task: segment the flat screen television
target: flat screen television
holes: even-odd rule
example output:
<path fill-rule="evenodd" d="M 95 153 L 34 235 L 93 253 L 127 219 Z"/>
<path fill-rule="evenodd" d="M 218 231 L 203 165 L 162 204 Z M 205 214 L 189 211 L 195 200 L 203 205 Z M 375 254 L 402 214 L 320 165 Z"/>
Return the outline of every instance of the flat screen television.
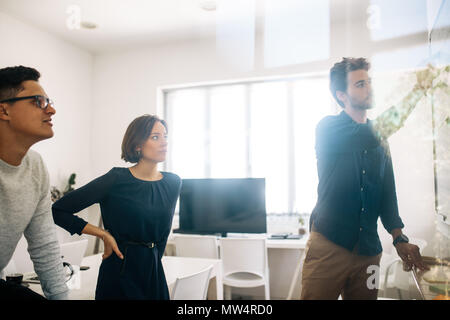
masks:
<path fill-rule="evenodd" d="M 179 211 L 179 228 L 173 232 L 197 234 L 220 234 L 225 237 L 227 233 L 266 233 L 265 178 L 243 178 L 241 179 L 183 179 L 180 196 Z"/>

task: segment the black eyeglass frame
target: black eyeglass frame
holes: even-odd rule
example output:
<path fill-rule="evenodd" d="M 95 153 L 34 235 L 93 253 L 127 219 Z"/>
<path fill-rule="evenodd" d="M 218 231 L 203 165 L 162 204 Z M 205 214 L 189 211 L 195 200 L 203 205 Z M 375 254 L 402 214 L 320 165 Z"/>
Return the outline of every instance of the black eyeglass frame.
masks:
<path fill-rule="evenodd" d="M 44 110 L 50 105 L 53 109 L 54 105 L 54 102 L 50 99 L 44 96 L 40 95 L 34 95 L 32 96 L 18 97 L 2 100 L 1 99 L 0 103 L 9 103 L 18 101 L 22 100 L 31 99 L 35 99 L 35 102 L 38 107 Z M 44 107 L 41 107 L 41 105 L 39 102 L 39 98 L 43 98 L 45 102 Z"/>

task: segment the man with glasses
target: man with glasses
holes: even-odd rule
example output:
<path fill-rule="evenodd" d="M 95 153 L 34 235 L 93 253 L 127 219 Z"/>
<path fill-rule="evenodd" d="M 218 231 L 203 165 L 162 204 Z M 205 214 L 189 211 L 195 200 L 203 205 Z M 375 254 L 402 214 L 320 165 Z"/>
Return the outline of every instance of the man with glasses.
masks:
<path fill-rule="evenodd" d="M 36 69 L 21 66 L 0 69 L 0 279 L 0 298 L 13 299 L 43 299 L 43 297 L 22 286 L 9 283 L 2 279 L 6 276 L 3 271 L 8 264 L 22 235 L 24 235 L 28 243 L 28 251 L 41 284 L 45 296 L 49 299 L 67 299 L 68 294 L 55 227 L 52 217 L 51 208 L 49 175 L 41 156 L 29 148 L 36 143 L 52 137 L 54 133 L 52 129 L 52 117 L 55 113 L 53 103 L 47 96 L 44 90 L 39 83 L 40 74 Z"/>

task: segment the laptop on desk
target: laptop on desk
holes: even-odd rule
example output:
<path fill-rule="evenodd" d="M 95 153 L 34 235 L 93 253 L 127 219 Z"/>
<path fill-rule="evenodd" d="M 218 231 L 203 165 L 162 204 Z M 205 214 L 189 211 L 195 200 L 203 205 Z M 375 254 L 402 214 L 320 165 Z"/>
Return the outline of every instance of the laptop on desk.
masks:
<path fill-rule="evenodd" d="M 271 234 L 269 238 L 267 239 L 276 240 L 285 240 L 283 239 L 292 240 L 299 240 L 303 238 L 303 235 L 286 233 L 279 233 L 275 234 Z"/>

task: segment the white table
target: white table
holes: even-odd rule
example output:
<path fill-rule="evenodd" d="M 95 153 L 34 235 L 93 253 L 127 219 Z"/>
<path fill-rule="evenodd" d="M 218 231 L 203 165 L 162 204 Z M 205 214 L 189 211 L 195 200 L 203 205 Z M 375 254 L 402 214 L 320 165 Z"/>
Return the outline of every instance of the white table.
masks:
<path fill-rule="evenodd" d="M 296 283 L 299 281 L 300 271 L 301 273 L 302 264 L 304 257 L 305 250 L 307 239 L 308 241 L 309 234 L 305 234 L 302 238 L 297 240 L 285 239 L 277 240 L 279 239 L 267 239 L 266 244 L 267 248 L 276 249 L 288 249 L 301 250 L 301 254 L 297 262 L 294 274 L 292 278 L 287 297 L 286 300 L 291 300 L 292 298 Z"/>
<path fill-rule="evenodd" d="M 165 273 L 167 283 L 170 291 L 172 289 L 177 278 L 189 275 L 203 270 L 212 265 L 211 279 L 215 277 L 218 300 L 223 300 L 222 266 L 221 259 L 213 259 L 195 258 L 179 257 L 163 256 L 162 263 Z M 80 289 L 71 289 L 69 292 L 69 299 L 74 300 L 94 300 L 99 268 L 102 261 L 102 253 L 86 257 L 82 261 L 82 266 L 89 266 L 90 268 L 84 271 L 80 271 L 81 281 Z M 30 284 L 30 289 L 42 295 L 43 293 L 40 284 Z"/>
<path fill-rule="evenodd" d="M 293 276 L 290 285 L 286 300 L 291 300 L 292 298 L 296 283 L 298 282 L 301 271 L 307 241 L 309 237 L 309 233 L 304 235 L 301 239 L 266 239 L 266 247 L 269 249 L 287 249 L 300 250 L 301 254 L 297 262 Z M 174 234 L 170 234 L 167 244 L 175 247 L 175 241 L 173 240 Z M 219 245 L 220 247 L 220 240 Z"/>
<path fill-rule="evenodd" d="M 94 300 L 98 274 L 99 269 L 102 259 L 102 254 L 94 255 L 85 257 L 82 261 L 82 265 L 91 267 L 87 270 L 81 271 L 80 270 L 81 284 L 79 289 L 71 289 L 69 292 L 69 300 Z M 44 295 L 40 284 L 31 283 L 29 288 L 38 293 Z M 30 278 L 28 275 L 24 275 L 24 279 Z"/>

